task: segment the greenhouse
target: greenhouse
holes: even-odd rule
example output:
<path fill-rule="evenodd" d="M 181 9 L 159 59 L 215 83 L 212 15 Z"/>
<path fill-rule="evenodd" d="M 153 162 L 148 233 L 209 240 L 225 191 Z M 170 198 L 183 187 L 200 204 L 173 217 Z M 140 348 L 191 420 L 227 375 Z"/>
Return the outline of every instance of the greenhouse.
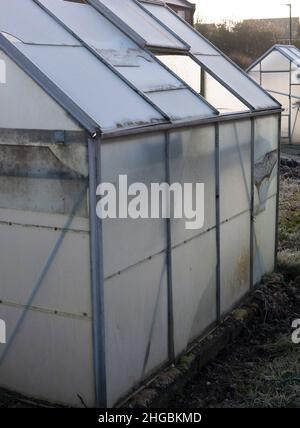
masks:
<path fill-rule="evenodd" d="M 1 0 L 0 5 L 0 232 L 1 257 L 0 318 L 7 323 L 7 341 L 0 349 L 0 386 L 33 397 L 71 406 L 114 407 L 166 366 L 174 363 L 193 343 L 213 329 L 276 264 L 279 177 L 278 170 L 281 107 L 278 102 L 162 2 L 138 2 L 134 0 L 89 0 L 84 4 L 54 0 Z M 102 183 L 117 184 L 126 175 L 129 184 L 141 183 L 149 189 L 153 183 L 181 184 L 204 183 L 204 226 L 197 230 L 186 229 L 186 218 L 159 217 L 155 218 L 98 218 L 96 210 L 99 199 L 98 186 Z"/>
<path fill-rule="evenodd" d="M 292 45 L 275 45 L 250 66 L 248 70 L 249 75 L 269 93 L 276 98 L 283 108 L 281 130 L 282 143 L 295 144 L 300 144 L 300 50 Z"/>

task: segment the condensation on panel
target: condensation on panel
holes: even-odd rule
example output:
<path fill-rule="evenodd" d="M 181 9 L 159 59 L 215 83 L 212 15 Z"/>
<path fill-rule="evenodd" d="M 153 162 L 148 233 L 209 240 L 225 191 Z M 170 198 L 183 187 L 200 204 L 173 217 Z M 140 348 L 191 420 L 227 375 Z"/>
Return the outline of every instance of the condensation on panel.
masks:
<path fill-rule="evenodd" d="M 91 320 L 82 320 L 75 317 L 68 317 L 44 312 L 37 310 L 29 310 L 18 333 L 13 341 L 10 349 L 0 367 L 0 385 L 28 396 L 71 406 L 82 407 L 84 402 L 86 406 L 91 407 L 95 406 L 94 387 L 92 329 Z M 6 321 L 8 338 L 12 332 L 24 308 L 12 305 L 0 304 L 0 318 Z"/>
<path fill-rule="evenodd" d="M 104 299 L 105 303 L 106 353 L 108 406 L 112 406 L 122 397 L 127 394 L 144 379 L 168 359 L 167 282 L 166 253 L 164 253 L 123 272 L 117 276 L 105 281 Z"/>
<path fill-rule="evenodd" d="M 177 355 L 184 351 L 189 344 L 203 333 L 216 319 L 216 234 L 214 229 L 188 242 L 173 249 L 173 286 L 174 318 L 175 351 Z"/>
<path fill-rule="evenodd" d="M 160 134 L 140 136 L 102 144 L 102 182 L 116 184 L 117 196 L 119 189 L 119 178 L 122 174 L 127 176 L 128 186 L 134 183 L 141 183 L 145 185 L 150 195 L 151 183 L 162 183 L 166 182 L 165 157 L 165 134 Z M 103 221 L 104 253 L 104 269 L 106 278 L 147 258 L 156 254 L 166 248 L 166 220 L 161 218 L 157 219 L 108 218 Z M 149 214 L 151 205 L 149 202 L 148 212 Z M 129 202 L 135 197 L 128 197 Z M 122 198 L 125 204 L 126 199 Z"/>
<path fill-rule="evenodd" d="M 184 193 L 189 206 L 195 203 L 196 183 L 200 184 L 204 183 L 204 205 L 199 203 L 200 208 L 197 217 L 191 221 L 201 218 L 201 212 L 204 207 L 204 225 L 199 230 L 198 226 L 195 230 L 187 230 L 186 227 L 187 218 L 178 219 L 176 218 L 172 220 L 172 243 L 175 245 L 196 236 L 216 225 L 215 205 L 215 132 L 213 126 L 204 126 L 187 130 L 172 132 L 170 135 L 170 182 L 183 184 L 188 183 L 193 183 L 193 192 L 191 193 L 189 189 Z M 200 203 L 201 199 L 198 192 L 198 200 Z"/>
<path fill-rule="evenodd" d="M 257 284 L 265 274 L 270 273 L 274 270 L 275 264 L 275 246 L 276 214 L 276 196 L 274 196 L 267 200 L 267 201 L 265 210 L 259 213 L 256 217 L 254 225 L 254 283 Z"/>
<path fill-rule="evenodd" d="M 249 211 L 221 225 L 221 310 L 223 314 L 231 310 L 238 302 L 250 289 L 250 211 Z"/>
<path fill-rule="evenodd" d="M 271 116 L 264 118 L 259 118 L 255 120 L 255 140 L 254 157 L 255 161 L 254 170 L 254 180 L 255 184 L 254 193 L 254 214 L 258 214 L 266 209 L 266 202 L 269 197 L 277 193 L 278 156 L 278 116 Z"/>
<path fill-rule="evenodd" d="M 220 125 L 220 205 L 221 221 L 225 221 L 245 211 L 250 210 L 251 200 L 251 123 L 249 119 L 246 121 L 229 123 Z"/>

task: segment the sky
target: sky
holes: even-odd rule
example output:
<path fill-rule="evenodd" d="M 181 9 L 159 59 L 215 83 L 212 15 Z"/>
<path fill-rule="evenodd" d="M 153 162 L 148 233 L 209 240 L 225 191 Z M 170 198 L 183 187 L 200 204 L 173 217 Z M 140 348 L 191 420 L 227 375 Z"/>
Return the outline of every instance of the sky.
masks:
<path fill-rule="evenodd" d="M 291 3 L 293 7 L 293 16 L 300 16 L 300 0 L 220 0 L 189 0 L 193 3 L 196 3 L 197 7 L 196 13 L 196 17 L 198 17 L 204 22 L 220 22 L 226 20 L 231 20 L 236 21 L 251 18 L 262 18 L 285 17 L 289 17 L 289 8 L 282 5 L 286 3 Z"/>

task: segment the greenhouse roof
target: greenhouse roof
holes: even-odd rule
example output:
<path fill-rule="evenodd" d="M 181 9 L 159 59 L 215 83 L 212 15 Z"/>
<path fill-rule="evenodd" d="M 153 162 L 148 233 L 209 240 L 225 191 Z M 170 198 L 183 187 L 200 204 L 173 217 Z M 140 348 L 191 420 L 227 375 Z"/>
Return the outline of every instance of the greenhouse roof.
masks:
<path fill-rule="evenodd" d="M 160 39 L 163 34 L 167 31 L 179 41 L 189 47 L 188 54 L 194 60 L 251 110 L 262 110 L 270 108 L 279 107 L 279 103 L 265 91 L 242 70 L 215 47 L 197 31 L 168 7 L 164 2 L 157 0 L 86 0 L 91 4 L 98 8 L 105 13 L 103 6 L 108 9 L 118 17 L 125 24 L 130 23 L 130 27 L 141 37 L 146 40 L 146 46 L 155 52 L 164 53 L 164 45 Z M 152 23 L 151 31 L 145 30 L 144 22 L 147 22 L 147 30 Z M 177 45 L 173 44 L 174 52 Z M 122 28 L 126 32 L 126 26 Z"/>
<path fill-rule="evenodd" d="M 93 134 L 99 131 L 106 133 L 116 130 L 137 128 L 159 124 L 183 123 L 196 120 L 216 117 L 220 113 L 159 60 L 152 51 L 187 54 L 191 55 L 195 58 L 201 57 L 201 63 L 207 63 L 216 75 L 229 73 L 220 79 L 226 87 L 232 84 L 234 92 L 248 95 L 248 104 L 253 110 L 279 108 L 279 105 L 247 76 L 222 55 L 208 42 L 161 3 L 145 3 L 141 4 L 134 0 L 88 0 L 89 5 L 55 0 L 0 0 L 0 48 L 70 114 L 83 127 Z M 168 25 L 151 15 L 157 13 L 171 20 Z M 150 11 L 154 6 L 159 8 Z"/>
<path fill-rule="evenodd" d="M 300 51 L 296 46 L 292 45 L 288 45 L 276 44 L 268 50 L 249 67 L 247 71 L 250 71 L 264 59 L 271 53 L 275 51 L 279 52 L 280 53 L 289 60 L 293 62 L 295 65 L 300 67 Z"/>

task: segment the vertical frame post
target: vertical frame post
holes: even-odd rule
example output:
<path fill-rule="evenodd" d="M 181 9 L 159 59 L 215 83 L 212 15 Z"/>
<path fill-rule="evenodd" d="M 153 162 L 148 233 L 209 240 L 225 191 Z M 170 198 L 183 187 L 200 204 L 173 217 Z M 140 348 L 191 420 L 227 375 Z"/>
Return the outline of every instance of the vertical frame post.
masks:
<path fill-rule="evenodd" d="M 169 358 L 170 362 L 174 363 L 175 361 L 174 329 L 174 323 L 173 300 L 173 283 L 172 260 L 172 235 L 171 220 L 170 216 L 166 220 L 167 247 L 167 274 L 168 314 L 168 346 Z M 165 133 L 165 159 L 166 177 L 166 181 L 169 185 L 171 184 L 170 167 L 170 135 L 167 130 Z"/>
<path fill-rule="evenodd" d="M 277 270 L 278 266 L 278 258 L 279 236 L 279 219 L 280 197 L 280 171 L 281 149 L 281 117 L 279 114 L 278 121 L 278 164 L 277 189 L 276 210 L 276 214 L 275 235 L 275 262 L 274 260 L 275 271 Z"/>
<path fill-rule="evenodd" d="M 93 320 L 93 335 L 94 357 L 95 386 L 96 400 L 96 406 L 102 408 L 107 408 L 106 373 L 105 336 L 104 295 L 104 280 L 103 257 L 103 246 L 102 221 L 97 217 L 96 208 L 96 194 L 97 184 L 101 184 L 101 156 L 100 152 L 101 148 L 101 142 L 99 138 L 93 140 L 89 138 L 88 143 L 89 184 L 90 245 L 91 255 L 92 300 Z"/>
<path fill-rule="evenodd" d="M 221 238 L 221 226 L 220 203 L 220 132 L 219 123 L 216 123 L 215 126 L 215 194 L 216 216 L 216 249 L 217 253 L 216 274 L 216 305 L 217 323 L 221 323 L 221 244 L 220 240 Z"/>
<path fill-rule="evenodd" d="M 292 80 L 291 76 L 292 70 L 292 62 L 290 59 L 289 66 L 289 122 L 288 126 L 289 132 L 289 143 L 291 146 L 292 142 Z"/>
<path fill-rule="evenodd" d="M 254 207 L 254 202 L 255 180 L 255 119 L 251 117 L 251 184 L 250 207 L 250 288 L 252 289 L 254 286 L 254 271 L 253 273 L 254 267 L 254 224 L 255 220 Z"/>

